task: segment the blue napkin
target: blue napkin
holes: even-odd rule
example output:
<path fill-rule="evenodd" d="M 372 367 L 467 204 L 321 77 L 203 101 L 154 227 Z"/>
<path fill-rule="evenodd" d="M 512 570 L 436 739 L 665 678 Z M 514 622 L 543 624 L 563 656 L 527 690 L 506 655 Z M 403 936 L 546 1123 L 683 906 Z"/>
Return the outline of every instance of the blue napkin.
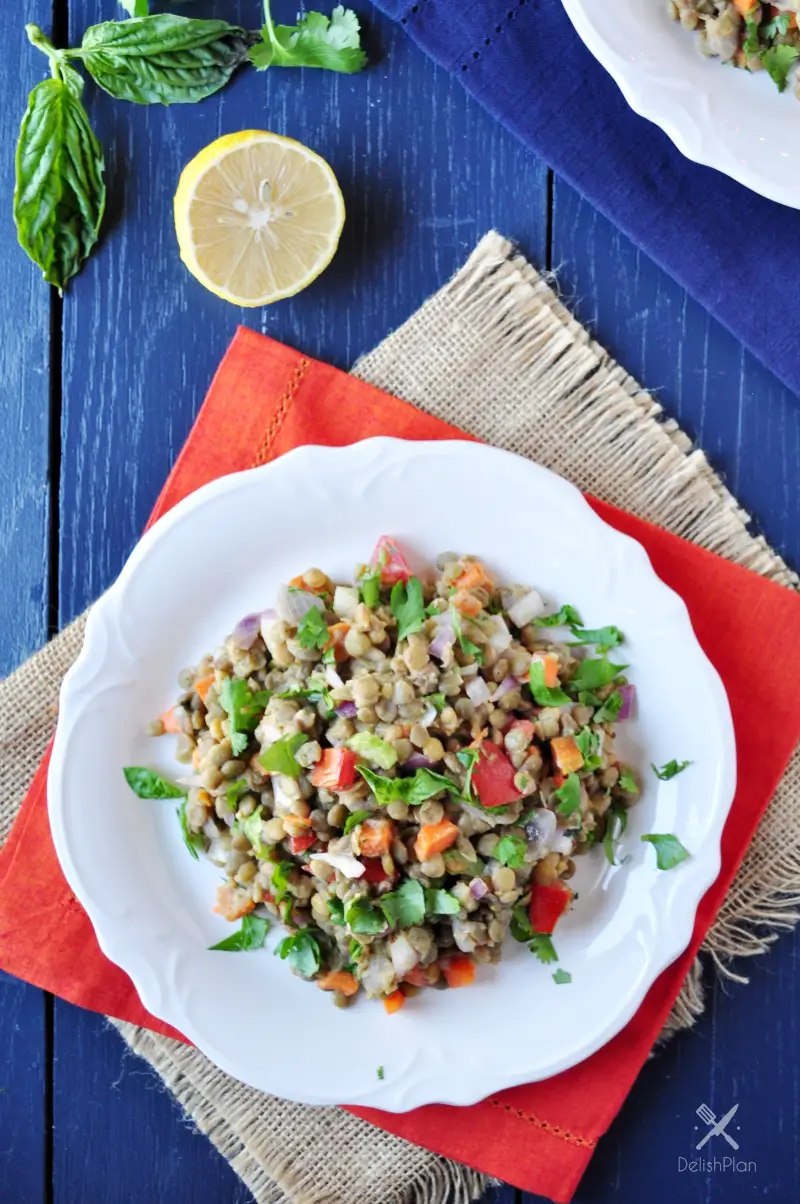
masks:
<path fill-rule="evenodd" d="M 694 296 L 798 395 L 800 391 L 800 357 L 797 350 L 796 321 L 800 313 L 800 212 L 757 196 L 722 174 L 685 159 L 661 130 L 629 109 L 616 84 L 585 48 L 557 0 L 377 0 L 377 6 L 401 23 L 412 38 L 442 66 L 460 78 L 467 90 Z M 687 36 L 687 55 L 695 52 Z"/>

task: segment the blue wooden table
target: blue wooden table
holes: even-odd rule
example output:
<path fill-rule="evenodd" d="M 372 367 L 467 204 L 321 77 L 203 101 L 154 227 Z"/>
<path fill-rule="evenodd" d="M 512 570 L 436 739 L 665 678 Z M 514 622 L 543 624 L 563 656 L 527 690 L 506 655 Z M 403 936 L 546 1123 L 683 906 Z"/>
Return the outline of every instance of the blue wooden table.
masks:
<path fill-rule="evenodd" d="M 390 332 L 458 267 L 481 235 L 492 226 L 516 240 L 539 266 L 557 267 L 566 298 L 627 369 L 647 385 L 699 443 L 768 538 L 796 568 L 800 561 L 800 403 L 625 238 L 467 98 L 458 82 L 436 68 L 394 27 L 362 1 L 372 70 L 355 79 L 310 71 L 243 72 L 227 91 L 197 106 L 143 109 L 113 101 L 88 84 L 87 105 L 106 152 L 110 205 L 102 247 L 61 302 L 15 245 L 11 219 L 13 145 L 28 91 L 45 73 L 46 63 L 23 39 L 23 19 L 54 29 L 59 44 L 77 41 L 87 25 L 116 14 L 111 0 L 54 0 L 29 0 L 7 25 L 0 105 L 3 132 L 0 379 L 1 668 L 9 671 L 111 583 L 131 550 L 238 321 L 344 367 Z M 708 1009 L 694 1031 L 673 1041 L 646 1066 L 624 1110 L 603 1141 L 576 1198 L 584 1204 L 744 1201 L 758 1195 L 783 1204 L 800 1200 L 800 1033 L 798 941 L 787 934 L 768 956 L 749 965 L 750 986 L 711 986 Z M 252 1197 L 205 1139 L 192 1131 L 145 1065 L 130 1056 L 102 1019 L 0 975 L 0 1203 L 7 1204 L 245 1203 Z M 182 164 L 218 134 L 252 126 L 284 132 L 314 147 L 331 162 L 343 187 L 349 216 L 339 253 L 328 271 L 307 291 L 268 310 L 239 312 L 205 292 L 180 265 L 172 224 L 171 199 Z M 738 1101 L 740 1156 L 756 1164 L 754 1172 L 681 1172 L 679 1159 L 689 1157 L 701 1102 L 720 1116 Z M 184 5 L 182 12 L 258 24 L 257 0 Z M 492 1204 L 533 1203 L 505 1187 L 491 1194 Z M 276 17 L 293 17 L 294 0 L 275 1 Z"/>

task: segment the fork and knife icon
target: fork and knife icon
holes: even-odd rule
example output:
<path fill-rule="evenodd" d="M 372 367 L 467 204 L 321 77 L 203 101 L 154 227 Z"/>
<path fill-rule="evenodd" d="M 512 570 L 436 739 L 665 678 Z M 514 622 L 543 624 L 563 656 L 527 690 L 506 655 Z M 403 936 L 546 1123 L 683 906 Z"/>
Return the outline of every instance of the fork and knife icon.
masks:
<path fill-rule="evenodd" d="M 722 1135 L 731 1147 L 738 1150 L 740 1145 L 727 1133 L 726 1127 L 738 1110 L 738 1102 L 718 1121 L 713 1111 L 703 1102 L 696 1110 L 696 1114 L 708 1125 L 712 1126 L 695 1147 L 698 1151 L 714 1136 Z"/>

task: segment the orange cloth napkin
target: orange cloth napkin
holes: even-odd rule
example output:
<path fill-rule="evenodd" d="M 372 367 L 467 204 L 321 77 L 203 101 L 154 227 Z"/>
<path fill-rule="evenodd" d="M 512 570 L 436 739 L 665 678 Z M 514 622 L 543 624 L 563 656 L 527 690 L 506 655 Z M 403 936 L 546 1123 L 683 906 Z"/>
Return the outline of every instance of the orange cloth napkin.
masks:
<path fill-rule="evenodd" d="M 580 1065 L 545 1082 L 508 1090 L 466 1109 L 434 1104 L 400 1116 L 366 1108 L 353 1109 L 358 1115 L 401 1136 L 526 1189 L 564 1202 L 570 1199 L 599 1139 L 614 1118 L 656 1039 L 706 931 L 714 917 L 800 735 L 800 704 L 794 650 L 800 640 L 800 599 L 795 594 L 608 505 L 592 499 L 591 504 L 606 521 L 643 543 L 659 576 L 685 598 L 699 640 L 726 683 L 736 729 L 739 788 L 723 837 L 721 873 L 700 904 L 690 948 L 658 978 L 634 1018 L 616 1038 Z M 152 522 L 184 496 L 218 476 L 262 464 L 303 443 L 340 445 L 378 434 L 417 440 L 462 437 L 464 433 L 358 380 L 243 328 L 239 330 L 223 361 L 188 440 L 153 512 Z M 145 1012 L 128 977 L 101 954 L 88 918 L 63 879 L 51 841 L 45 802 L 46 759 L 34 780 L 0 858 L 0 966 L 8 972 L 82 1006 L 134 1022 L 181 1040 L 180 1034 Z"/>

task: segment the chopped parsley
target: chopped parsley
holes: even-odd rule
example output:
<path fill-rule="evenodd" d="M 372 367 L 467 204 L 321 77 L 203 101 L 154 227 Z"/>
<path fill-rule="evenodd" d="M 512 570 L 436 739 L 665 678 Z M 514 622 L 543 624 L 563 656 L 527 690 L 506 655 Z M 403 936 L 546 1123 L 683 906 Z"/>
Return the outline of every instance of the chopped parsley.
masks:
<path fill-rule="evenodd" d="M 572 982 L 572 977 L 570 973 L 560 968 L 555 971 L 552 977 L 555 984 L 560 985 L 568 984 Z"/>
<path fill-rule="evenodd" d="M 236 932 L 209 948 L 216 951 L 248 951 L 263 948 L 270 925 L 269 920 L 249 913 L 243 917 L 240 929 Z"/>
<path fill-rule="evenodd" d="M 521 943 L 527 943 L 532 939 L 533 935 L 529 917 L 528 909 L 522 904 L 516 904 L 512 911 L 512 917 L 510 923 L 510 933 L 515 940 Z"/>
<path fill-rule="evenodd" d="M 570 773 L 563 785 L 553 792 L 552 798 L 559 800 L 557 811 L 564 816 L 569 816 L 580 808 L 581 798 L 581 792 L 580 779 L 576 773 Z"/>
<path fill-rule="evenodd" d="M 456 754 L 457 759 L 467 769 L 464 786 L 464 794 L 467 800 L 474 801 L 472 797 L 472 777 L 475 767 L 480 756 L 480 748 L 468 748 L 458 751 Z"/>
<path fill-rule="evenodd" d="M 794 63 L 800 56 L 800 51 L 796 47 L 785 44 L 779 44 L 764 51 L 761 60 L 763 66 L 767 71 L 780 92 L 784 91 L 787 85 L 789 73 Z"/>
<path fill-rule="evenodd" d="M 601 724 L 606 723 L 611 723 L 615 721 L 623 705 L 623 697 L 620 691 L 614 690 L 600 706 L 593 718 L 593 722 Z"/>
<path fill-rule="evenodd" d="M 344 926 L 345 922 L 344 915 L 344 904 L 341 899 L 335 896 L 331 896 L 327 901 L 330 921 L 335 925 L 340 926 Z"/>
<path fill-rule="evenodd" d="M 379 767 L 387 770 L 393 768 L 398 759 L 397 753 L 393 745 L 376 735 L 365 730 L 357 733 L 347 741 L 347 747 Z"/>
<path fill-rule="evenodd" d="M 604 849 L 607 860 L 612 867 L 619 864 L 616 859 L 616 846 L 627 828 L 628 814 L 626 809 L 618 805 L 612 805 L 606 815 L 606 826 L 604 838 Z"/>
<path fill-rule="evenodd" d="M 540 706 L 557 707 L 570 704 L 572 700 L 560 687 L 546 687 L 545 682 L 545 667 L 542 661 L 533 659 L 529 668 L 529 680 L 531 692 L 535 702 Z"/>
<path fill-rule="evenodd" d="M 227 785 L 225 794 L 227 807 L 232 811 L 236 810 L 239 802 L 244 794 L 248 793 L 250 788 L 246 780 L 240 779 L 241 780 L 231 782 Z"/>
<path fill-rule="evenodd" d="M 303 648 L 310 650 L 315 648 L 324 649 L 331 638 L 321 612 L 316 606 L 312 606 L 301 621 L 297 629 L 296 638 Z"/>
<path fill-rule="evenodd" d="M 287 894 L 289 890 L 288 875 L 295 871 L 296 866 L 294 862 L 286 860 L 277 863 L 273 870 L 271 878 L 271 885 L 274 895 L 276 903 L 280 904 Z"/>
<path fill-rule="evenodd" d="M 357 765 L 357 771 L 368 784 L 379 805 L 385 805 L 394 801 L 403 801 L 412 806 L 420 804 L 446 790 L 457 796 L 461 793 L 455 782 L 445 776 L 428 769 L 420 769 L 413 776 L 406 778 L 386 778 L 362 765 Z"/>
<path fill-rule="evenodd" d="M 368 896 L 362 895 L 347 901 L 344 911 L 345 922 L 352 932 L 367 935 L 373 935 L 384 932 L 387 926 L 387 921 L 385 916 L 378 908 L 374 907 Z"/>
<path fill-rule="evenodd" d="M 417 578 L 412 576 L 407 582 L 397 581 L 392 588 L 390 602 L 391 611 L 397 620 L 398 627 L 397 636 L 398 641 L 421 629 L 425 620 L 425 607 L 421 582 Z"/>
<path fill-rule="evenodd" d="M 283 700 L 306 700 L 316 705 L 322 703 L 328 712 L 327 718 L 334 718 L 335 707 L 330 693 L 325 684 L 312 679 L 307 686 L 291 685 L 280 691 L 275 693 L 274 697 Z"/>
<path fill-rule="evenodd" d="M 458 914 L 461 905 L 458 899 L 447 890 L 439 888 L 427 888 L 425 892 L 425 908 L 428 915 L 453 915 Z"/>
<path fill-rule="evenodd" d="M 184 797 L 177 811 L 182 834 L 183 840 L 189 852 L 194 859 L 199 859 L 199 855 L 198 851 L 204 851 L 206 846 L 205 838 L 201 832 L 193 832 L 189 827 L 187 813 L 186 809 L 188 800 Z"/>
<path fill-rule="evenodd" d="M 359 810 L 348 815 L 344 825 L 343 832 L 347 836 L 353 829 L 364 821 L 372 816 L 372 812 L 367 810 Z"/>
<path fill-rule="evenodd" d="M 651 767 L 656 776 L 659 780 L 666 781 L 670 780 L 686 769 L 693 762 L 687 761 L 679 762 L 673 759 L 659 768 L 651 762 Z"/>
<path fill-rule="evenodd" d="M 777 37 L 786 35 L 790 27 L 792 14 L 788 12 L 775 13 L 776 15 L 771 20 L 765 23 L 760 27 L 765 39 L 770 40 Z M 753 18 L 749 18 L 745 20 L 748 25 L 748 32 L 750 32 L 749 22 Z"/>
<path fill-rule="evenodd" d="M 508 834 L 501 837 L 494 849 L 493 855 L 501 864 L 515 869 L 524 866 L 524 856 L 528 848 L 528 841 L 517 834 Z"/>
<path fill-rule="evenodd" d="M 359 593 L 362 601 L 369 609 L 373 610 L 377 608 L 380 602 L 381 570 L 379 565 L 367 572 L 359 579 Z"/>
<path fill-rule="evenodd" d="M 320 948 L 314 936 L 306 929 L 299 929 L 282 940 L 275 950 L 275 954 L 280 956 L 282 960 L 287 960 L 294 971 L 305 978 L 311 978 L 318 972 L 321 962 Z"/>
<path fill-rule="evenodd" d="M 308 741 L 308 736 L 304 733 L 296 733 L 279 738 L 259 756 L 259 763 L 266 772 L 282 774 L 294 778 L 298 777 L 303 770 L 294 755 L 302 745 Z"/>
<path fill-rule="evenodd" d="M 382 1081 L 384 1080 L 384 1068 L 382 1065 L 377 1068 L 377 1078 Z"/>
<path fill-rule="evenodd" d="M 580 616 L 576 609 L 567 603 L 556 613 L 552 615 L 538 617 L 533 620 L 534 625 L 546 628 L 560 626 L 581 626 L 582 621 Z"/>
<path fill-rule="evenodd" d="M 604 656 L 597 658 L 587 658 L 579 662 L 578 668 L 569 684 L 573 691 L 589 690 L 593 691 L 599 689 L 615 680 L 628 666 L 614 664 Z"/>
<path fill-rule="evenodd" d="M 448 704 L 446 696 L 442 693 L 435 693 L 423 697 L 422 701 L 431 704 L 439 714 Z"/>
<path fill-rule="evenodd" d="M 639 787 L 630 769 L 625 766 L 620 766 L 619 783 L 620 788 L 627 793 L 639 795 Z"/>
<path fill-rule="evenodd" d="M 175 785 L 160 775 L 146 768 L 140 767 L 127 767 L 122 770 L 129 786 L 140 799 L 153 799 L 157 800 L 184 797 L 186 790 Z"/>
<path fill-rule="evenodd" d="M 451 604 L 450 609 L 451 618 L 453 629 L 462 652 L 466 656 L 470 656 L 480 664 L 483 663 L 483 653 L 480 647 L 467 638 L 463 632 L 461 615 L 454 605 Z"/>
<path fill-rule="evenodd" d="M 584 768 L 588 771 L 592 771 L 600 767 L 602 760 L 599 754 L 600 748 L 600 734 L 588 726 L 581 729 L 574 738 L 583 758 Z"/>
<path fill-rule="evenodd" d="M 668 870 L 673 868 L 689 857 L 689 853 L 676 836 L 669 834 L 651 834 L 642 835 L 640 839 L 644 842 L 650 843 L 655 847 L 658 870 Z"/>
<path fill-rule="evenodd" d="M 550 935 L 544 934 L 534 934 L 534 935 L 529 947 L 531 952 L 544 964 L 550 964 L 558 961 L 558 956 L 555 949 Z"/>
<path fill-rule="evenodd" d="M 247 837 L 257 857 L 263 859 L 268 858 L 270 850 L 262 841 L 262 829 L 263 821 L 262 808 L 258 807 L 249 817 L 235 821 L 235 828 Z"/>
<path fill-rule="evenodd" d="M 239 756 L 246 750 L 251 735 L 257 727 L 270 699 L 270 692 L 266 690 L 252 691 L 244 679 L 226 678 L 218 695 L 220 704 L 229 716 L 231 749 L 234 756 Z"/>
<path fill-rule="evenodd" d="M 596 629 L 586 629 L 573 624 L 570 629 L 574 638 L 571 646 L 596 645 L 598 652 L 602 654 L 619 645 L 624 639 L 624 635 L 618 627 L 611 625 Z"/>
<path fill-rule="evenodd" d="M 399 888 L 380 897 L 380 906 L 392 927 L 407 928 L 419 924 L 424 920 L 426 907 L 425 893 L 421 884 L 417 879 L 408 879 Z"/>

